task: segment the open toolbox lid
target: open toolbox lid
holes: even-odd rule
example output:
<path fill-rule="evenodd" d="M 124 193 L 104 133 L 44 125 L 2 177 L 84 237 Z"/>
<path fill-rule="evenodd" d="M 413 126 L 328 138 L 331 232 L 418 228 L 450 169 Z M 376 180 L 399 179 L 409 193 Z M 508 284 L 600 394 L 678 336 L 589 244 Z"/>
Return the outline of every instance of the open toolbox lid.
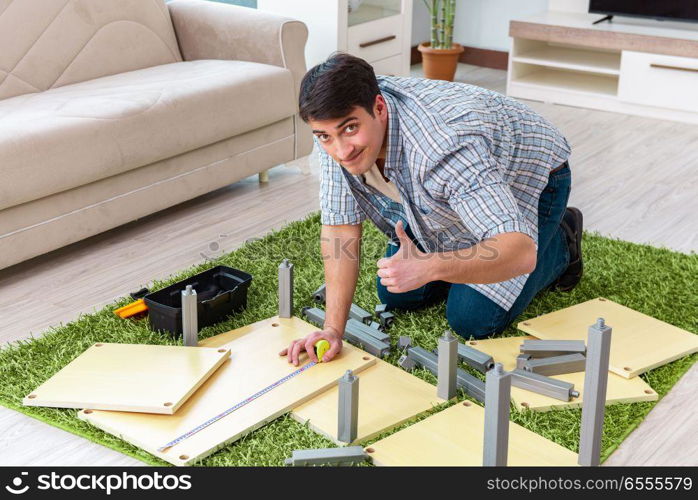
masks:
<path fill-rule="evenodd" d="M 149 310 L 149 321 L 153 329 L 168 331 L 176 335 L 182 335 L 181 293 L 189 284 L 196 291 L 198 324 L 200 328 L 206 327 L 218 322 L 235 312 L 243 310 L 247 304 L 247 291 L 252 280 L 252 276 L 246 272 L 225 266 L 217 266 L 145 296 L 144 300 Z"/>

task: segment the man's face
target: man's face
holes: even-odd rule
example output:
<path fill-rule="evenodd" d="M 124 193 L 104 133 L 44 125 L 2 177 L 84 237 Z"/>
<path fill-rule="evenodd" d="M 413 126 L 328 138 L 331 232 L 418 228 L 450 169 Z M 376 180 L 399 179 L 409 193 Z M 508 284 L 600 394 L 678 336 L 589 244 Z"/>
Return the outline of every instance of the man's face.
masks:
<path fill-rule="evenodd" d="M 369 170 L 379 156 L 384 157 L 383 147 L 386 134 L 388 116 L 385 102 L 382 96 L 378 95 L 373 107 L 374 117 L 369 114 L 364 108 L 357 106 L 344 118 L 320 121 L 309 120 L 309 124 L 322 147 L 330 156 L 350 173 L 354 175 L 362 174 Z"/>

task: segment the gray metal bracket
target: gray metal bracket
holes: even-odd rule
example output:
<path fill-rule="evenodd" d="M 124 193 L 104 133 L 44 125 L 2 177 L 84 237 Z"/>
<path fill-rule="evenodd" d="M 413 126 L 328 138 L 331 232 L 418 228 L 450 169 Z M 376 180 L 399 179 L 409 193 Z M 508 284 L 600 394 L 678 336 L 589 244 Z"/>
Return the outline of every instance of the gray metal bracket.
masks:
<path fill-rule="evenodd" d="M 463 390 L 467 394 L 479 401 L 484 403 L 485 399 L 485 382 L 475 377 L 459 368 L 457 371 L 457 387 Z M 438 359 L 437 355 L 418 346 L 413 347 L 408 347 L 406 351 L 408 358 L 412 360 L 418 365 L 430 371 L 433 375 L 438 376 Z"/>
<path fill-rule="evenodd" d="M 387 312 L 387 304 L 377 304 L 374 309 L 374 313 L 376 317 L 379 317 L 381 313 Z"/>
<path fill-rule="evenodd" d="M 377 339 L 372 332 L 366 332 L 365 329 L 367 326 L 353 319 L 349 319 L 345 325 L 344 339 L 377 357 L 384 358 L 390 354 L 390 345 Z M 383 332 L 374 331 L 378 334 Z"/>
<path fill-rule="evenodd" d="M 293 265 L 285 258 L 280 265 L 278 271 L 278 288 L 279 310 L 278 316 L 281 318 L 288 318 L 292 317 L 293 311 Z"/>
<path fill-rule="evenodd" d="M 448 400 L 456 396 L 457 388 L 457 352 L 458 342 L 450 331 L 446 330 L 442 336 L 438 339 L 438 352 L 437 369 L 438 373 L 437 392 L 438 397 Z"/>
<path fill-rule="evenodd" d="M 485 399 L 485 382 L 475 377 L 459 368 L 457 371 L 457 384 L 459 388 L 463 389 L 465 393 L 469 395 L 478 401 L 484 403 Z"/>
<path fill-rule="evenodd" d="M 347 322 L 347 326 L 357 330 L 379 341 L 384 343 L 389 344 L 390 340 L 390 335 L 382 331 L 360 322 L 353 318 L 350 318 Z"/>
<path fill-rule="evenodd" d="M 410 337 L 408 336 L 400 336 L 398 342 L 398 349 L 400 350 L 404 350 L 412 346 L 412 341 Z"/>
<path fill-rule="evenodd" d="M 548 357 L 544 358 L 531 358 L 524 362 L 524 370 L 548 376 L 570 373 L 582 372 L 585 370 L 586 358 L 584 355 L 578 353 L 566 355 Z"/>
<path fill-rule="evenodd" d="M 502 364 L 498 362 L 486 375 L 485 415 L 483 451 L 483 466 L 506 466 L 508 457 L 509 425 L 511 390 L 511 377 L 509 373 L 504 372 Z"/>
<path fill-rule="evenodd" d="M 534 373 L 519 369 L 511 371 L 512 380 L 511 383 L 513 386 L 551 397 L 563 401 L 568 402 L 574 397 L 579 397 L 579 392 L 574 390 L 573 384 Z"/>
<path fill-rule="evenodd" d="M 378 315 L 379 321 L 381 325 L 384 329 L 387 329 L 391 327 L 394 321 L 394 314 L 386 311 L 387 312 L 383 312 Z"/>
<path fill-rule="evenodd" d="M 465 363 L 483 373 L 486 373 L 494 367 L 494 360 L 491 356 L 468 345 L 459 343 L 458 346 L 458 357 Z"/>
<path fill-rule="evenodd" d="M 381 332 L 385 331 L 385 330 L 381 324 L 375 321 L 373 321 L 368 325 L 371 329 L 372 328 Z"/>
<path fill-rule="evenodd" d="M 406 354 L 404 354 L 399 358 L 398 363 L 398 365 L 402 368 L 407 371 L 411 371 L 417 367 L 417 363 Z"/>
<path fill-rule="evenodd" d="M 366 461 L 370 458 L 361 446 L 349 446 L 347 447 L 316 449 L 294 450 L 291 457 L 285 460 L 285 464 L 291 466 L 333 465 L 349 465 L 358 464 Z"/>
<path fill-rule="evenodd" d="M 186 289 L 181 291 L 181 306 L 182 320 L 183 342 L 184 346 L 198 346 L 198 315 L 197 294 L 195 289 L 190 285 L 186 285 Z"/>
<path fill-rule="evenodd" d="M 325 304 L 326 300 L 326 285 L 324 282 L 317 290 L 313 292 L 312 296 L 312 300 L 317 303 L 324 304 Z"/>
<path fill-rule="evenodd" d="M 517 356 L 516 361 L 516 368 L 519 369 L 523 370 L 524 369 L 524 365 L 527 360 L 531 359 L 531 356 L 528 354 L 521 354 Z"/>
<path fill-rule="evenodd" d="M 587 344 L 588 346 L 584 385 L 584 400 L 582 404 L 582 413 L 578 462 L 582 466 L 599 466 L 600 460 L 601 444 L 604 420 L 608 376 L 612 330 L 605 322 L 603 318 L 598 318 L 596 324 L 589 327 Z"/>
<path fill-rule="evenodd" d="M 306 318 L 309 321 L 315 324 L 321 328 L 324 326 L 325 316 L 325 312 L 319 308 L 311 307 L 306 307 L 302 309 L 302 313 Z"/>
<path fill-rule="evenodd" d="M 520 354 L 528 354 L 534 358 L 538 358 L 556 356 L 571 354 L 580 354 L 584 355 L 586 351 L 584 340 L 550 340 L 524 339 L 520 349 Z"/>
<path fill-rule="evenodd" d="M 359 378 L 353 374 L 351 370 L 349 370 L 338 380 L 338 430 L 337 439 L 342 442 L 347 443 L 351 443 L 355 441 L 357 437 L 358 425 L 359 385 Z"/>
<path fill-rule="evenodd" d="M 372 320 L 372 314 L 359 306 L 353 303 L 352 303 L 349 310 L 349 317 L 354 319 L 366 325 L 370 324 Z"/>

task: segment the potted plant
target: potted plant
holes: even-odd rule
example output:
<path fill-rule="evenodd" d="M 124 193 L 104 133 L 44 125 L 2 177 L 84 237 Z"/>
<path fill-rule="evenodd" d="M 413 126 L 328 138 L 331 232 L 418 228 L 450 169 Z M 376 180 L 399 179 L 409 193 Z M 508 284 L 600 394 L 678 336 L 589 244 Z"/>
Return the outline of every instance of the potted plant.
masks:
<path fill-rule="evenodd" d="M 456 6 L 456 0 L 423 0 L 431 16 L 431 41 L 420 43 L 418 49 L 422 55 L 425 78 L 453 81 L 459 56 L 465 50 L 459 43 L 453 43 L 453 28 Z"/>

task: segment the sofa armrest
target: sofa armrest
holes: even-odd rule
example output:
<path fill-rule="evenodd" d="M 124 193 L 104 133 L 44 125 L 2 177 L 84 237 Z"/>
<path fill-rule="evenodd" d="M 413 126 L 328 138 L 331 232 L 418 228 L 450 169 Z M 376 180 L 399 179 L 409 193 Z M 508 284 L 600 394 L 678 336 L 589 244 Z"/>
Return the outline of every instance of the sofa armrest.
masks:
<path fill-rule="evenodd" d="M 240 60 L 274 65 L 288 69 L 292 74 L 294 85 L 294 93 L 297 105 L 301 79 L 306 73 L 305 49 L 308 33 L 306 25 L 300 21 L 250 8 L 200 0 L 178 0 L 167 3 L 183 60 L 212 59 Z M 312 148 L 312 135 L 308 126 L 296 115 L 296 135 L 301 137 L 296 138 L 296 158 L 307 155 Z"/>
<path fill-rule="evenodd" d="M 187 60 L 208 59 L 221 59 L 251 61 L 284 67 L 299 75 L 298 84 L 306 71 L 304 51 L 308 33 L 306 25 L 299 21 L 249 8 L 202 0 L 179 0 L 167 3 L 183 58 Z"/>

